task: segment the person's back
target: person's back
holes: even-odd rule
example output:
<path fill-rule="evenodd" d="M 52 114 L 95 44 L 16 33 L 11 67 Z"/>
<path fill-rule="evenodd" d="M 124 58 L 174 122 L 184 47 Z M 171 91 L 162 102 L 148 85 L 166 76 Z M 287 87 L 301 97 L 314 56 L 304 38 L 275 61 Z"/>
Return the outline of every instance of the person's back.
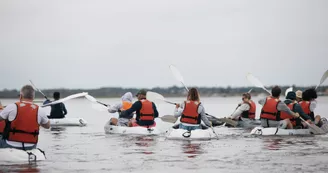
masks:
<path fill-rule="evenodd" d="M 124 126 L 128 126 L 128 124 L 131 118 L 133 118 L 133 113 L 132 113 L 128 115 L 124 115 L 121 113 L 131 108 L 132 107 L 132 103 L 133 97 L 131 92 L 126 92 L 121 98 L 121 103 L 113 105 L 114 106 L 108 106 L 108 112 L 110 113 L 114 113 L 118 112 L 119 116 L 119 118 L 112 118 L 110 119 L 110 123 L 113 125 Z"/>
<path fill-rule="evenodd" d="M 50 116 L 48 116 L 48 118 L 53 119 L 58 119 L 65 118 L 66 113 L 67 115 L 67 110 L 64 104 L 65 103 L 60 103 L 52 105 L 51 106 Z M 53 96 L 54 100 L 55 101 L 60 99 L 60 93 L 58 92 L 54 92 Z M 50 101 L 46 102 L 49 103 L 49 102 Z"/>

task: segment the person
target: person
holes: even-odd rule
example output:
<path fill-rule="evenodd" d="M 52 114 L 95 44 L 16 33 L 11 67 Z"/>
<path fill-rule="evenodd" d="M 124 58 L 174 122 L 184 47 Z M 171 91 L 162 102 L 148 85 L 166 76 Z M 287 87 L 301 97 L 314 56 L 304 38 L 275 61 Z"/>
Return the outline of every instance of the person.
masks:
<path fill-rule="evenodd" d="M 6 124 L 0 144 L 0 148 L 14 148 L 24 150 L 30 150 L 35 148 L 38 142 L 39 130 L 39 125 L 49 130 L 50 126 L 50 122 L 45 113 L 39 106 L 33 103 L 35 95 L 35 91 L 31 85 L 26 85 L 21 88 L 20 93 L 20 99 L 17 103 L 9 104 L 0 114 L 0 121 L 5 120 Z"/>
<path fill-rule="evenodd" d="M 208 119 L 205 113 L 205 110 L 203 106 L 200 101 L 200 97 L 198 92 L 196 88 L 191 88 L 188 93 L 187 100 L 188 101 L 185 101 L 181 104 L 176 104 L 176 107 L 174 112 L 174 116 L 176 117 L 180 117 L 181 115 L 179 127 L 180 129 L 184 129 L 190 131 L 192 130 L 201 129 L 201 120 L 202 122 L 202 119 L 206 126 L 211 127 L 212 125 L 210 121 Z"/>
<path fill-rule="evenodd" d="M 296 118 L 300 116 L 298 115 L 300 114 L 292 112 L 285 103 L 281 102 L 279 99 L 281 93 L 281 89 L 277 86 L 276 86 L 272 88 L 271 92 L 271 96 L 269 96 L 263 99 L 259 100 L 259 104 L 263 106 L 260 114 L 261 124 L 264 127 L 271 127 L 288 128 L 292 128 L 292 124 L 291 124 L 289 119 L 287 119 L 281 120 L 280 113 L 281 111 L 285 112 L 289 115 L 291 115 Z"/>
<path fill-rule="evenodd" d="M 289 108 L 291 110 L 294 112 L 299 113 L 300 117 L 301 117 L 308 122 L 312 124 L 311 119 L 307 114 L 305 114 L 302 108 L 298 103 L 297 100 L 296 102 L 297 97 L 295 92 L 292 91 L 287 93 L 286 99 L 284 102 Z M 296 118 L 290 115 L 285 112 L 281 112 L 281 119 L 289 119 L 294 129 L 295 128 L 305 128 L 307 127 L 306 123 L 302 122 L 300 118 Z"/>
<path fill-rule="evenodd" d="M 47 117 L 50 119 L 60 119 L 65 118 L 65 115 L 67 115 L 67 110 L 64 104 L 65 103 L 59 103 L 57 104 L 51 105 L 51 109 L 50 116 Z M 53 95 L 54 101 L 56 101 L 60 99 L 60 93 L 58 92 L 54 92 Z M 46 104 L 51 103 L 51 101 L 47 99 L 43 104 L 45 105 Z"/>
<path fill-rule="evenodd" d="M 130 120 L 128 125 L 129 127 L 136 126 L 143 126 L 148 128 L 154 126 L 156 126 L 154 119 L 158 117 L 158 112 L 155 104 L 152 102 L 146 99 L 146 97 L 147 91 L 143 89 L 136 94 L 138 101 L 135 102 L 130 108 L 126 110 L 121 112 L 121 116 L 124 117 L 128 117 L 134 112 L 136 112 L 136 118 L 135 120 L 133 119 Z"/>
<path fill-rule="evenodd" d="M 246 120 L 244 121 L 251 120 L 255 120 L 256 110 L 256 104 L 251 100 L 251 96 L 249 93 L 246 93 L 242 94 L 242 100 L 243 102 L 239 104 L 238 105 L 235 111 L 230 117 L 232 119 L 236 121 L 241 121 Z"/>
<path fill-rule="evenodd" d="M 126 111 L 128 109 L 132 107 L 132 103 L 133 97 L 131 92 L 126 92 L 121 98 L 122 102 L 114 105 L 112 106 L 108 106 L 108 112 L 113 113 L 118 112 L 119 114 L 119 118 L 112 118 L 111 117 L 110 122 L 112 125 L 123 126 L 128 126 L 130 119 L 132 119 L 134 114 L 132 113 L 126 117 L 123 117 L 121 113 L 122 111 Z"/>
<path fill-rule="evenodd" d="M 0 121 L 0 140 L 2 138 L 2 134 L 4 130 L 5 126 L 5 122 L 4 121 Z M 2 103 L 1 105 L 1 100 L 0 103 L 0 114 L 2 112 L 3 108 Z"/>
<path fill-rule="evenodd" d="M 322 124 L 321 120 L 321 116 L 320 115 L 316 115 L 315 117 L 314 111 L 317 105 L 317 100 L 316 102 L 317 95 L 316 90 L 314 88 L 310 88 L 312 89 L 305 90 L 302 95 L 302 101 L 298 104 L 300 104 L 305 113 L 309 115 L 311 119 L 315 124 L 316 125 L 320 127 Z"/>
<path fill-rule="evenodd" d="M 302 101 L 302 91 L 301 90 L 297 90 L 296 93 L 296 100 L 299 104 L 300 101 Z"/>

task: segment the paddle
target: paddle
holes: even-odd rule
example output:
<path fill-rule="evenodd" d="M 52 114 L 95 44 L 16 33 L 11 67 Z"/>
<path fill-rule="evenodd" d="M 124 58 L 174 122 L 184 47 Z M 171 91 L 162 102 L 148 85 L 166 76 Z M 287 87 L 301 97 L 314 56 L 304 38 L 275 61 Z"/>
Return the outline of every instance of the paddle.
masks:
<path fill-rule="evenodd" d="M 320 82 L 316 87 L 315 89 L 317 89 L 328 77 L 328 70 L 326 71 L 325 72 L 322 76 Z"/>
<path fill-rule="evenodd" d="M 254 76 L 250 73 L 248 73 L 246 77 L 247 77 L 248 81 L 254 85 L 255 86 L 261 88 L 270 94 L 271 94 L 269 90 L 267 90 L 260 80 Z"/>
<path fill-rule="evenodd" d="M 34 88 L 34 89 L 38 91 L 43 95 L 46 100 L 49 100 L 46 96 L 41 90 L 36 87 L 32 81 L 33 80 L 29 80 L 29 81 Z"/>
<path fill-rule="evenodd" d="M 68 96 L 59 100 L 54 101 L 50 103 L 43 105 L 40 107 L 44 107 L 60 103 L 76 98 L 85 96 L 89 93 L 83 92 L 81 93 L 79 93 Z"/>
<path fill-rule="evenodd" d="M 288 93 L 292 91 L 293 91 L 293 87 L 288 87 L 290 88 L 286 89 L 285 94 L 286 97 Z"/>
<path fill-rule="evenodd" d="M 176 79 L 177 80 L 184 86 L 187 92 L 189 92 L 189 90 L 185 84 L 184 81 L 183 77 L 180 72 L 174 65 L 170 65 L 169 67 L 170 67 L 172 73 Z M 211 127 L 211 128 L 214 134 L 216 135 L 217 139 L 219 139 L 219 138 L 212 126 Z M 211 116 L 213 115 L 208 115 Z"/>
<path fill-rule="evenodd" d="M 318 134 L 325 134 L 325 133 L 322 129 L 315 125 L 311 124 L 306 121 L 301 117 L 299 117 L 300 119 L 308 125 L 308 127 Z"/>
<path fill-rule="evenodd" d="M 90 101 L 94 103 L 97 103 L 103 105 L 103 106 L 108 107 L 109 105 L 101 102 L 97 100 L 93 97 L 93 96 L 89 95 L 84 96 Z"/>

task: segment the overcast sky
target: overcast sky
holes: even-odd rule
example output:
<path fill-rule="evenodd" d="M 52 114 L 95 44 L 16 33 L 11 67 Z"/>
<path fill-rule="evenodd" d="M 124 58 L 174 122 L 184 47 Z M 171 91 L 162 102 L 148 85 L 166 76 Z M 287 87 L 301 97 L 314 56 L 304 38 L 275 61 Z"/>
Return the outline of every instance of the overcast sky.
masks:
<path fill-rule="evenodd" d="M 169 68 L 169 64 L 175 64 L 183 75 L 187 85 L 208 86 L 251 86 L 246 79 L 246 73 L 251 72 L 267 85 L 279 84 L 316 85 L 319 81 L 323 72 L 328 69 L 328 0 L 274 0 L 270 1 L 256 0 L 148 0 L 77 0 L 73 1 L 65 0 L 47 1 L 19 0 L 1 0 L 0 5 L 0 69 L 1 77 L 0 88 L 18 89 L 30 79 L 40 88 L 96 88 L 106 86 L 139 87 L 165 87 L 179 84 L 172 75 Z"/>

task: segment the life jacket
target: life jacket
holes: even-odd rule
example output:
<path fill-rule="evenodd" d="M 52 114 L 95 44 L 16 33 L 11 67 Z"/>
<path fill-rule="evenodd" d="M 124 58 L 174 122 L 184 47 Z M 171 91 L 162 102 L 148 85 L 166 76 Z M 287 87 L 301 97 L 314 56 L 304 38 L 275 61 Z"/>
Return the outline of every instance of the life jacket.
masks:
<path fill-rule="evenodd" d="M 181 117 L 180 122 L 184 123 L 193 124 L 200 124 L 201 122 L 201 117 L 198 112 L 198 108 L 200 104 L 200 102 L 194 101 L 186 101 L 184 102 L 185 104 L 184 109 Z"/>
<path fill-rule="evenodd" d="M 133 117 L 133 113 L 132 115 L 129 115 L 129 117 L 125 117 L 121 115 L 123 114 L 120 112 L 130 109 L 132 107 L 132 103 L 127 101 L 122 101 L 122 107 L 119 112 L 119 118 L 125 118 L 129 119 Z"/>
<path fill-rule="evenodd" d="M 22 102 L 18 102 L 16 103 L 15 103 L 17 107 L 17 111 L 16 118 L 12 121 L 10 121 L 6 120 L 6 126 L 3 134 L 3 138 L 9 140 L 7 141 L 12 141 L 26 143 L 30 143 L 37 144 L 38 140 L 39 131 L 38 116 L 38 111 L 39 107 L 37 105 L 29 103 Z"/>
<path fill-rule="evenodd" d="M 285 112 L 281 112 L 280 118 L 283 120 L 285 119 L 289 119 L 294 127 L 295 125 L 296 127 L 297 122 L 296 124 L 296 118 L 291 115 L 289 115 L 289 114 Z M 296 103 L 290 103 L 286 106 L 290 107 L 288 108 L 294 112 L 295 112 L 295 107 Z"/>
<path fill-rule="evenodd" d="M 142 106 L 140 110 L 140 115 L 138 121 L 154 121 L 154 114 L 153 103 L 145 99 L 141 100 L 140 99 Z"/>
<path fill-rule="evenodd" d="M 299 103 L 303 110 L 305 114 L 309 115 L 312 121 L 314 121 L 314 112 L 311 112 L 310 108 L 311 102 L 309 101 L 303 101 L 299 102 Z"/>
<path fill-rule="evenodd" d="M 266 100 L 265 104 L 263 106 L 260 116 L 261 119 L 266 119 L 276 121 L 280 121 L 280 111 L 277 110 L 278 102 L 279 104 L 280 100 L 272 97 L 270 96 L 271 97 L 267 97 Z"/>
<path fill-rule="evenodd" d="M 256 104 L 252 101 L 250 99 L 250 103 L 248 102 L 244 102 L 250 106 L 250 109 L 247 111 L 242 112 L 241 117 L 244 118 L 255 119 L 256 108 Z"/>

